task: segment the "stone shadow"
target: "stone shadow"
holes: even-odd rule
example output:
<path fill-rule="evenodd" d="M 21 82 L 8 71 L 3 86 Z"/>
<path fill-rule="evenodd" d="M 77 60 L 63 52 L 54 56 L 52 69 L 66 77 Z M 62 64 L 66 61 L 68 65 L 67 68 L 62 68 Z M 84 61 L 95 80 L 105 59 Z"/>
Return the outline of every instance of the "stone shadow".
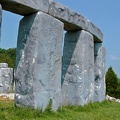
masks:
<path fill-rule="evenodd" d="M 76 47 L 77 43 L 78 42 L 81 31 L 74 31 L 70 32 L 66 32 L 65 34 L 64 43 L 63 53 L 62 62 L 62 73 L 61 78 L 62 76 L 61 81 L 61 85 L 63 85 L 65 78 L 65 77 L 67 73 L 68 67 L 71 65 L 75 65 L 76 63 L 77 62 L 73 59 L 71 58 L 73 58 L 73 54 Z"/>

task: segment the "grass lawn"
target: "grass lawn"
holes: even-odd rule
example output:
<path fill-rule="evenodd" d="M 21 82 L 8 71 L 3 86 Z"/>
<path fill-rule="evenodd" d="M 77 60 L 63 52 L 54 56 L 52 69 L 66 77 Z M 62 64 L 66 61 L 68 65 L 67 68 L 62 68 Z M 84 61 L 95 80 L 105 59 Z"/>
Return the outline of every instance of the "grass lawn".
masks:
<path fill-rule="evenodd" d="M 41 112 L 41 110 L 34 110 L 30 108 L 16 108 L 14 107 L 14 103 L 13 101 L 5 100 L 0 100 L 0 120 L 120 120 L 120 103 L 113 102 L 107 101 L 105 101 L 101 103 L 88 103 L 90 104 L 83 106 L 85 107 L 79 106 L 76 107 L 72 106 L 64 107 L 56 112 L 52 112 L 50 108 L 48 107 L 44 113 Z"/>

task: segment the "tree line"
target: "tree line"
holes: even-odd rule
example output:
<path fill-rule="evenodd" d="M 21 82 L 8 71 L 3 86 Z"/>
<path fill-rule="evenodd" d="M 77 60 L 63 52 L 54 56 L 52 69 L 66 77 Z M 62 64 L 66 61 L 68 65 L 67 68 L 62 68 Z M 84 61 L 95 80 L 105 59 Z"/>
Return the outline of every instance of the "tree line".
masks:
<path fill-rule="evenodd" d="M 16 54 L 16 48 L 14 48 L 4 49 L 0 48 L 0 63 L 8 63 L 8 66 L 12 68 L 15 68 Z"/>
<path fill-rule="evenodd" d="M 120 99 L 120 80 L 115 73 L 112 67 L 108 68 L 108 71 L 106 73 L 106 78 L 105 76 L 106 84 L 106 94 L 113 97 Z"/>
<path fill-rule="evenodd" d="M 112 68 L 111 66 L 106 73 L 105 79 L 106 81 L 106 94 L 107 94 L 113 97 L 120 98 L 120 78 L 119 80 L 113 69 Z M 0 63 L 8 63 L 9 67 L 14 68 L 15 68 L 16 54 L 16 48 L 10 48 L 6 50 L 7 49 L 1 49 L 0 47 Z"/>

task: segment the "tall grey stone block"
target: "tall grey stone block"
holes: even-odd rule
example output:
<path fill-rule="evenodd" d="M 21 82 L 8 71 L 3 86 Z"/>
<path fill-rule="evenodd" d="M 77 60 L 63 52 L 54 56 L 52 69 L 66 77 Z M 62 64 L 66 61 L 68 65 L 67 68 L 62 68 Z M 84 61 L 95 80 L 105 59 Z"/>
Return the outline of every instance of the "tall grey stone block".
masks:
<path fill-rule="evenodd" d="M 104 100 L 105 100 L 106 87 L 105 82 L 105 68 L 106 64 L 105 66 L 106 57 L 106 53 L 105 48 L 101 45 L 103 44 L 97 43 L 95 43 L 94 51 L 95 59 L 95 90 L 94 97 L 94 101 L 98 101 L 100 102 Z"/>
<path fill-rule="evenodd" d="M 12 68 L 4 67 L 3 65 L 3 69 L 1 66 L 0 69 L 0 93 L 8 93 L 12 91 L 12 87 L 13 73 L 13 69 Z M 3 63 L 4 66 L 6 64 L 4 63 Z M 2 65 L 2 63 L 0 64 Z M 7 64 L 7 66 L 8 66 L 8 65 Z"/>
<path fill-rule="evenodd" d="M 83 30 L 79 31 L 73 32 L 67 32 L 65 35 L 64 47 L 63 54 L 62 74 L 62 100 L 64 105 L 70 105 L 68 104 L 77 105 L 82 105 L 86 104 L 91 101 L 93 101 L 94 93 L 94 43 L 93 36 L 89 33 Z"/>
<path fill-rule="evenodd" d="M 101 42 L 103 41 L 103 35 L 100 29 L 96 26 L 89 20 L 85 17 L 72 10 L 65 6 L 59 3 L 52 1 L 51 3 L 50 1 L 49 14 L 62 21 L 63 23 L 64 21 L 64 29 L 67 31 L 77 31 L 83 29 L 81 30 L 85 30 L 89 32 L 93 35 L 94 39 L 94 41 Z"/>
<path fill-rule="evenodd" d="M 24 17 L 21 21 L 20 23 L 18 39 L 17 48 L 17 61 L 16 65 L 15 82 L 15 104 L 18 106 L 28 106 L 36 108 L 41 109 L 44 111 L 48 104 L 49 104 L 50 100 L 52 100 L 52 108 L 55 112 L 59 107 L 61 107 L 62 102 L 61 89 L 61 68 L 62 50 L 63 28 L 63 23 L 56 19 L 44 13 L 40 12 L 37 13 L 29 16 Z"/>

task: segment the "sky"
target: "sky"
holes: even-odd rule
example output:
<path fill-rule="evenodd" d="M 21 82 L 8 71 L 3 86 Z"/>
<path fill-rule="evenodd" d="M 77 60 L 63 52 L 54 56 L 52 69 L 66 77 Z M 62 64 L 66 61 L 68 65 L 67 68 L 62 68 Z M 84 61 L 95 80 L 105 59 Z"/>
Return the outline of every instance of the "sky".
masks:
<path fill-rule="evenodd" d="M 56 0 L 54 1 L 59 2 L 63 4 L 73 10 L 86 17 L 94 23 L 102 32 L 104 36 L 103 45 L 106 49 L 106 70 L 111 66 L 119 78 L 120 78 L 120 51 L 119 53 L 120 45 L 120 22 L 120 0 Z M 22 17 L 22 16 L 17 15 L 9 12 L 3 11 L 2 29 L 1 38 L 0 48 L 4 48 L 6 49 L 16 47 L 18 30 L 19 22 Z"/>

